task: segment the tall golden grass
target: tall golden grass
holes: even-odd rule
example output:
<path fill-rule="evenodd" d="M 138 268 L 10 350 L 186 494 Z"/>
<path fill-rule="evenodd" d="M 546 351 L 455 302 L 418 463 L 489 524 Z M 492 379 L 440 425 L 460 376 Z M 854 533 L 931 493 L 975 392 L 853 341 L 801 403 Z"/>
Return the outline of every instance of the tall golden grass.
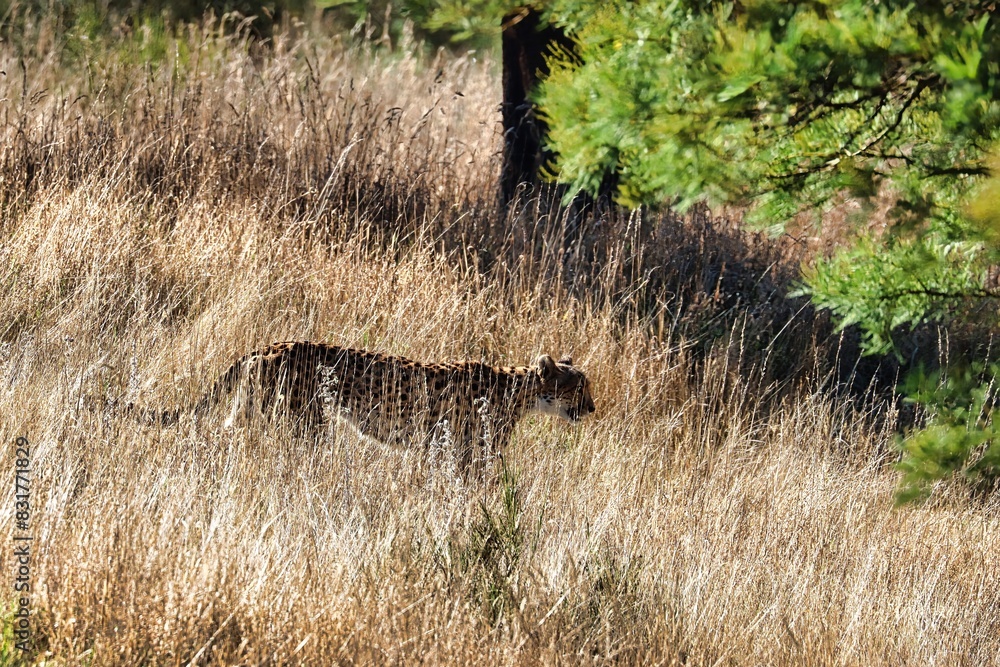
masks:
<path fill-rule="evenodd" d="M 392 664 L 979 665 L 1000 663 L 1000 530 L 995 505 L 946 496 L 931 505 L 893 509 L 894 408 L 844 391 L 824 328 L 782 295 L 799 257 L 793 244 L 762 239 L 703 212 L 692 216 L 610 213 L 575 221 L 538 198 L 507 215 L 497 210 L 499 70 L 490 57 L 371 52 L 314 35 L 280 36 L 269 53 L 207 28 L 190 30 L 155 67 L 136 57 L 135 45 L 69 57 L 88 46 L 40 42 L 23 60 L 11 44 L 0 45 L 0 207 L 0 431 L 8 480 L 14 476 L 14 439 L 23 435 L 32 443 L 32 652 L 20 653 L 7 632 L 0 653 L 8 663 L 111 665 Z M 593 381 L 598 413 L 580 429 L 539 417 L 522 422 L 500 468 L 483 481 L 457 475 L 448 451 L 386 447 L 332 426 L 316 437 L 299 437 L 278 427 L 223 429 L 220 414 L 172 427 L 141 426 L 112 410 L 81 410 L 81 396 L 159 407 L 189 403 L 239 354 L 267 342 L 297 337 L 370 348 L 427 361 L 465 358 L 524 364 L 539 353 L 571 354 Z M 6 587 L 4 621 L 9 627 L 18 597 Z M 13 516 L 14 489 L 9 483 L 1 497 L 6 516 Z M 14 523 L 4 520 L 4 553 L 13 545 Z"/>

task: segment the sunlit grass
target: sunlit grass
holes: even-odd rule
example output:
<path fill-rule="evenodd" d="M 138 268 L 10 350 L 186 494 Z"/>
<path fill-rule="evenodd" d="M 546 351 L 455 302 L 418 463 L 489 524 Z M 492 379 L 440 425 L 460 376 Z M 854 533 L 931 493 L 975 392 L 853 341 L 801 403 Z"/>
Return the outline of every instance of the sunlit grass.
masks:
<path fill-rule="evenodd" d="M 612 215 L 580 233 L 541 204 L 506 216 L 497 211 L 499 70 L 489 58 L 439 56 L 435 59 L 345 49 L 325 38 L 279 39 L 273 54 L 253 54 L 240 42 L 194 31 L 185 42 L 186 63 L 65 71 L 56 58 L 27 61 L 23 78 L 12 51 L 2 49 L 0 182 L 0 430 L 10 471 L 16 435 L 33 442 L 35 661 L 69 665 L 417 663 L 456 664 L 607 663 L 714 665 L 989 664 L 1000 661 L 1000 529 L 993 506 L 940 502 L 933 507 L 893 509 L 893 410 L 887 405 L 847 401 L 830 390 L 819 342 L 763 313 L 793 307 L 758 303 L 784 250 L 710 218 Z M 525 364 L 540 353 L 569 354 L 594 382 L 596 417 L 577 429 L 541 416 L 525 419 L 500 467 L 483 481 L 462 478 L 448 450 L 387 447 L 332 426 L 315 437 L 298 437 L 275 425 L 222 429 L 223 410 L 172 427 L 142 426 L 111 411 L 80 409 L 80 396 L 166 407 L 191 403 L 237 356 L 266 342 L 298 338 L 375 349 L 424 361 L 468 359 Z"/>

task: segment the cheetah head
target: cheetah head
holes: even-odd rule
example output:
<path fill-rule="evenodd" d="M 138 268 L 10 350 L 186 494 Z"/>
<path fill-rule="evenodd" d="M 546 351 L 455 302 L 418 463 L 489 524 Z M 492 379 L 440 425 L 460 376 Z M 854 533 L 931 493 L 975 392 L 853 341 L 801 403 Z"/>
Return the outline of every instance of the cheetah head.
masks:
<path fill-rule="evenodd" d="M 583 373 L 572 365 L 572 359 L 565 357 L 556 362 L 548 355 L 541 355 L 536 361 L 533 369 L 537 374 L 541 383 L 533 409 L 537 412 L 558 416 L 570 422 L 575 423 L 595 412 L 596 408 L 591 394 L 589 382 Z"/>

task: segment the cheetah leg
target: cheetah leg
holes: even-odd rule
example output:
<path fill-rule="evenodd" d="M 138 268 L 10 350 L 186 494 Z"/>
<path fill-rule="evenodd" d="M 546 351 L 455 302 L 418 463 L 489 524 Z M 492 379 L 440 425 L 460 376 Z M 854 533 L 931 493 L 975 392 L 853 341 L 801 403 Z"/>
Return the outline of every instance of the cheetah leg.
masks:
<path fill-rule="evenodd" d="M 239 419 L 241 415 L 245 418 L 249 416 L 252 407 L 251 402 L 252 398 L 251 384 L 254 375 L 252 371 L 256 368 L 259 381 L 260 367 L 257 359 L 251 358 L 244 362 L 232 396 L 231 410 L 224 424 L 224 429 L 232 429 Z"/>
<path fill-rule="evenodd" d="M 228 430 L 233 428 L 235 423 L 241 414 L 246 415 L 249 407 L 249 393 L 245 383 L 241 381 L 232 399 L 232 404 L 230 412 L 224 423 L 224 428 Z"/>

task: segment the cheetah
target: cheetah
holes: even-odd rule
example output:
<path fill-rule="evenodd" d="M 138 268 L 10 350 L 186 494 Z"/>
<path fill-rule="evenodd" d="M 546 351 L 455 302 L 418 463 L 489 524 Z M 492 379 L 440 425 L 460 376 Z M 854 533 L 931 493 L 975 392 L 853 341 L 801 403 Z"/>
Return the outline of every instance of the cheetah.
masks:
<path fill-rule="evenodd" d="M 556 361 L 548 355 L 540 355 L 532 366 L 492 366 L 481 362 L 421 363 L 402 357 L 308 341 L 276 342 L 241 357 L 225 372 L 195 406 L 195 412 L 203 412 L 228 395 L 234 395 L 226 428 L 256 415 L 271 419 L 282 414 L 308 429 L 321 425 L 330 409 L 364 436 L 389 444 L 407 444 L 425 438 L 445 424 L 464 457 L 478 445 L 501 454 L 519 420 L 528 413 L 550 414 L 576 424 L 596 411 L 588 379 L 567 357 Z M 163 422 L 176 421 L 180 410 L 162 413 Z"/>

